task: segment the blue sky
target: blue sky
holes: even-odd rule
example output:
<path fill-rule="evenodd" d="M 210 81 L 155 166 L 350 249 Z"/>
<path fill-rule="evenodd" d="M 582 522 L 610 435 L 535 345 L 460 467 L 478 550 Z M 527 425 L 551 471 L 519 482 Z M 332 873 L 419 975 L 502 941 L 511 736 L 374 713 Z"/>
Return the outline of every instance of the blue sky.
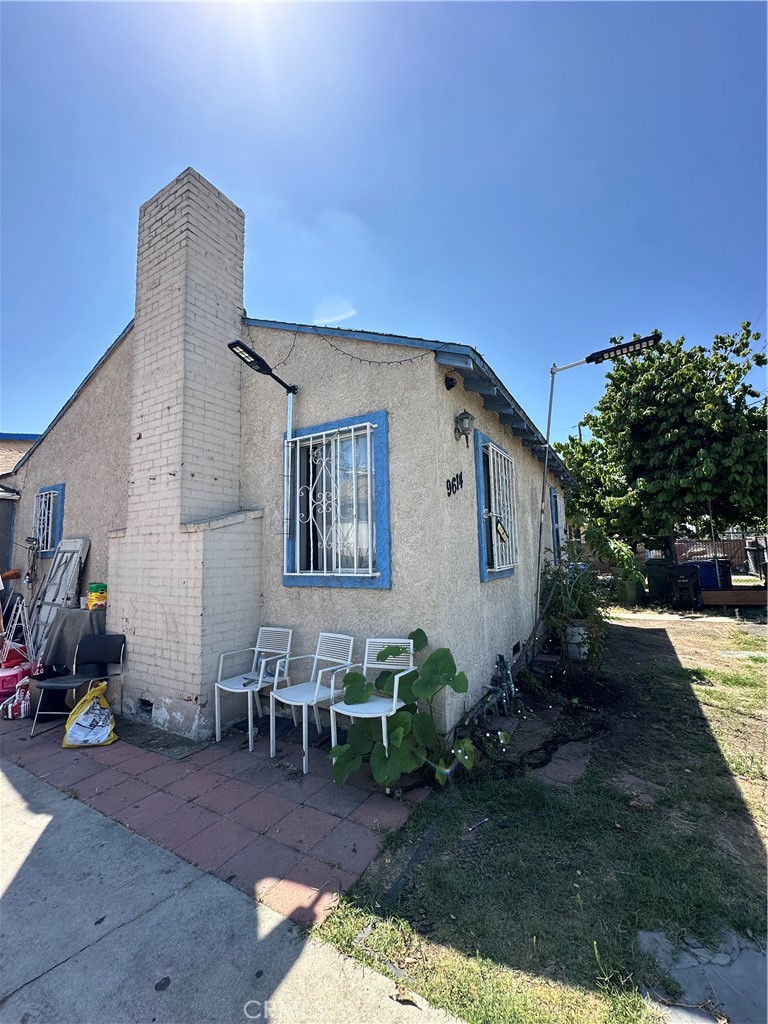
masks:
<path fill-rule="evenodd" d="M 479 349 L 543 430 L 550 364 L 577 360 L 617 335 L 653 329 L 700 344 L 750 318 L 766 328 L 766 6 L 758 3 L 540 3 L 501 4 L 260 4 L 2 3 L 2 22 L 2 403 L 0 429 L 41 432 L 133 314 L 138 206 L 191 164 L 242 207 L 246 215 L 245 305 L 250 316 L 386 331 L 467 343 Z M 603 370 L 590 365 L 559 375 L 552 437 L 563 439 L 602 394 Z"/>

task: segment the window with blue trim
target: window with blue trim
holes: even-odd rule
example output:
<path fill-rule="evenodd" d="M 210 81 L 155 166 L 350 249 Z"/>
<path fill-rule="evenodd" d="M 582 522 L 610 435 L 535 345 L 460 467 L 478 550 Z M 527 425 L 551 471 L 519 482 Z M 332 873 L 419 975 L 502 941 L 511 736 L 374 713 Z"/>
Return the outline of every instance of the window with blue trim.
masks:
<path fill-rule="evenodd" d="M 483 581 L 513 574 L 518 562 L 515 467 L 513 459 L 501 448 L 476 429 L 475 440 L 476 484 L 478 511 L 478 533 L 480 560 L 480 574 Z"/>
<path fill-rule="evenodd" d="M 285 538 L 284 583 L 288 585 L 367 587 L 390 587 L 389 503 L 387 413 L 382 411 L 353 419 L 338 421 L 297 431 L 293 437 L 285 440 L 285 482 L 284 505 Z"/>
<path fill-rule="evenodd" d="M 58 484 L 48 487 L 42 488 L 35 497 L 34 522 L 33 535 L 37 541 L 41 557 L 52 557 L 62 536 L 64 501 L 64 484 Z"/>

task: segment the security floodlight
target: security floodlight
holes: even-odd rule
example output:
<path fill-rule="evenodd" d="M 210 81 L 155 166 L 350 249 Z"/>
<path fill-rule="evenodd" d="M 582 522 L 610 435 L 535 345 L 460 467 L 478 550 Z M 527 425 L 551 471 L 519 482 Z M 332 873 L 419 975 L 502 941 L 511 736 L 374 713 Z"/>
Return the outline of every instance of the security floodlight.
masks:
<path fill-rule="evenodd" d="M 620 356 L 636 354 L 660 343 L 662 339 L 661 333 L 657 331 L 650 335 L 595 352 L 587 356 L 585 362 L 599 364 L 608 359 L 613 359 Z"/>
<path fill-rule="evenodd" d="M 274 373 L 268 363 L 254 351 L 238 340 L 234 340 L 226 345 L 232 352 L 247 365 L 256 372 L 270 377 L 282 386 L 288 394 L 297 394 L 299 389 L 297 385 L 290 385 L 286 383 L 278 376 Z"/>

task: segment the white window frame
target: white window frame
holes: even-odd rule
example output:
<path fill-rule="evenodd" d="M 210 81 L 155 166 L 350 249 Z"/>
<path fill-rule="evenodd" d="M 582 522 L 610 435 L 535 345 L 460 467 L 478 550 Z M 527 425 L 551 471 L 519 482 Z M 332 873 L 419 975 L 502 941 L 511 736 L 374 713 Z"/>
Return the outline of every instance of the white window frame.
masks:
<path fill-rule="evenodd" d="M 285 439 L 287 470 L 285 482 L 284 515 L 288 526 L 284 559 L 285 577 L 374 578 L 379 576 L 376 564 L 376 542 L 374 432 L 378 426 L 370 422 L 358 422 Z M 342 456 L 342 445 L 348 445 L 352 455 L 352 468 Z M 357 461 L 362 453 L 365 459 Z"/>
<path fill-rule="evenodd" d="M 489 486 L 485 498 L 486 504 L 483 510 L 483 517 L 490 522 L 490 545 L 491 563 L 487 567 L 489 573 L 498 572 L 514 569 L 519 565 L 516 501 L 516 479 L 514 459 L 491 441 L 482 445 L 483 453 L 488 457 L 488 472 Z M 507 540 L 503 539 L 502 530 L 507 534 Z"/>
<path fill-rule="evenodd" d="M 43 489 L 35 495 L 34 522 L 33 534 L 38 542 L 40 554 L 53 551 L 57 543 L 55 537 L 57 528 L 58 512 L 58 504 L 61 499 L 61 495 L 58 488 Z"/>

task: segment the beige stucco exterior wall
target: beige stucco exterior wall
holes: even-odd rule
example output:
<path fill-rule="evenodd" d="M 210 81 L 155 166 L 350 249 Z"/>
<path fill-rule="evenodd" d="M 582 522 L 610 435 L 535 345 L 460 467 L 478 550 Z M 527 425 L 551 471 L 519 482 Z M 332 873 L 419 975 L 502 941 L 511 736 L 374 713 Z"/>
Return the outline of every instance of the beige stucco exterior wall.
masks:
<path fill-rule="evenodd" d="M 30 440 L 24 440 L 4 438 L 0 438 L 0 475 L 11 472 L 17 463 L 21 458 L 30 448 L 34 442 Z"/>
<path fill-rule="evenodd" d="M 436 365 L 432 351 L 299 333 L 294 344 L 292 332 L 252 326 L 243 330 L 243 339 L 276 368 L 283 379 L 300 387 L 294 403 L 294 425 L 297 429 L 386 409 L 389 415 L 389 458 L 392 583 L 390 590 L 331 587 L 285 587 L 282 582 L 282 443 L 286 414 L 286 397 L 274 382 L 243 368 L 242 501 L 264 509 L 262 622 L 293 627 L 296 652 L 311 652 L 321 629 L 349 633 L 356 637 L 356 656 L 362 656 L 366 636 L 404 636 L 417 627 L 425 629 L 432 647 L 449 646 L 470 680 L 470 692 L 464 696 L 449 694 L 442 709 L 442 724 L 449 728 L 482 694 L 489 683 L 497 653 L 511 654 L 514 642 L 523 642 L 532 630 L 542 466 L 495 414 L 483 409 L 481 398 L 458 387 L 448 393 L 444 385 L 445 371 Z M 519 563 L 516 575 L 487 582 L 480 581 L 474 444 L 454 439 L 454 416 L 466 407 L 478 419 L 475 425 L 516 459 Z M 465 486 L 448 499 L 445 480 L 462 471 Z M 389 361 L 387 365 L 367 365 L 365 361 Z"/>
<path fill-rule="evenodd" d="M 515 643 L 524 644 L 533 628 L 537 570 L 538 542 L 543 465 L 496 414 L 483 408 L 482 397 L 464 390 L 460 371 L 436 369 L 436 406 L 438 422 L 453 423 L 453 417 L 465 407 L 476 419 L 474 427 L 508 453 L 515 465 L 518 561 L 514 574 L 482 581 L 480 574 L 478 529 L 478 505 L 474 435 L 467 450 L 464 440 L 457 442 L 448 430 L 439 431 L 436 461 L 447 470 L 441 474 L 442 499 L 437 508 L 443 535 L 451 541 L 443 555 L 445 571 L 441 586 L 444 629 L 447 643 L 453 647 L 459 667 L 466 668 L 471 685 L 468 695 L 446 694 L 443 726 L 450 727 L 481 697 L 491 677 L 498 653 L 511 657 Z M 551 546 L 551 519 L 549 509 L 549 486 L 558 486 L 558 480 L 550 473 L 546 494 L 544 548 Z M 462 471 L 465 486 L 454 497 L 446 497 L 444 479 Z M 458 379 L 459 385 L 449 392 L 444 387 L 446 374 Z M 514 396 L 525 406 L 525 395 Z"/>
<path fill-rule="evenodd" d="M 18 471 L 5 476 L 3 482 L 21 492 L 15 513 L 14 540 L 18 546 L 33 532 L 35 496 L 42 487 L 65 483 L 62 537 L 88 537 L 90 549 L 81 579 L 81 594 L 87 593 L 88 581 L 109 581 L 108 533 L 125 525 L 127 492 L 130 401 L 126 388 L 132 373 L 132 337 L 130 332 L 116 346 L 46 435 L 42 438 Z M 26 566 L 26 552 L 16 546 L 17 565 Z M 46 572 L 50 561 L 40 559 L 40 572 Z"/>

